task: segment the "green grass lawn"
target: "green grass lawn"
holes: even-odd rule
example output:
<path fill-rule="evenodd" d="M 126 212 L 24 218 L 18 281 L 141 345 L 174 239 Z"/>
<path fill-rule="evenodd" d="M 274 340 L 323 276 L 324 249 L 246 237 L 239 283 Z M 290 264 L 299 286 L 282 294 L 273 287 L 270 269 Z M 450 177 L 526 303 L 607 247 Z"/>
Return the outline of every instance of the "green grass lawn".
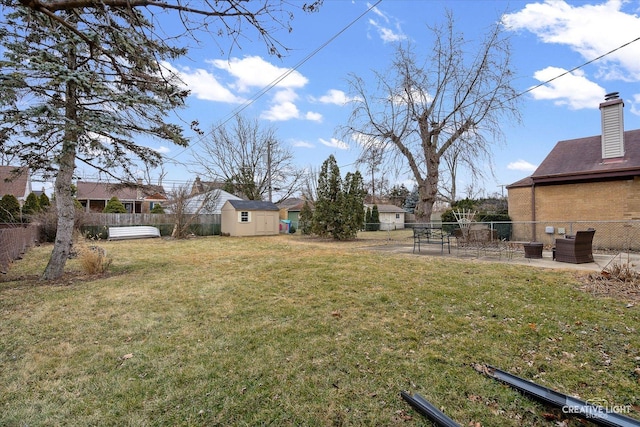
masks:
<path fill-rule="evenodd" d="M 161 239 L 99 243 L 113 260 L 107 276 L 90 278 L 74 274 L 54 286 L 32 279 L 43 271 L 52 246 L 36 247 L 14 265 L 0 283 L 0 426 L 171 425 L 220 426 L 354 426 L 431 425 L 400 398 L 401 389 L 420 394 L 463 426 L 556 426 L 564 417 L 561 411 L 536 402 L 473 370 L 473 363 L 489 364 L 580 399 L 634 406 L 629 415 L 639 419 L 640 308 L 622 300 L 596 297 L 581 291 L 574 272 L 545 270 L 516 264 L 464 261 L 449 257 L 411 256 L 363 249 L 363 241 L 337 243 L 285 235 L 260 238 L 211 237 L 180 241 Z M 71 273 L 80 269 L 77 259 L 67 265 Z M 573 418 L 567 425 L 583 425 Z"/>

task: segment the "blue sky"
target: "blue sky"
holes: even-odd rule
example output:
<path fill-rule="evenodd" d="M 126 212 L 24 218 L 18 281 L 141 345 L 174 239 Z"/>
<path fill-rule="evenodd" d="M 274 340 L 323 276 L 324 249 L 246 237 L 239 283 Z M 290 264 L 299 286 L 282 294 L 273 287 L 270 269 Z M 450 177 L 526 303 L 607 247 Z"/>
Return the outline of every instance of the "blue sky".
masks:
<path fill-rule="evenodd" d="M 453 13 L 457 29 L 469 40 L 480 40 L 495 21 L 503 16 L 512 45 L 512 56 L 516 70 L 513 85 L 519 92 L 523 92 L 640 37 L 640 1 L 574 1 L 384 0 L 379 3 L 356 0 L 326 0 L 319 12 L 312 14 L 296 13 L 292 33 L 281 32 L 275 35 L 290 51 L 282 59 L 268 55 L 263 42 L 244 40 L 226 56 L 213 41 L 202 38 L 200 48 L 190 50 L 189 56 L 167 65 L 178 73 L 191 91 L 187 108 L 179 113 L 187 121 L 198 120 L 205 133 L 241 108 L 246 117 L 260 119 L 262 125 L 275 127 L 280 142 L 291 148 L 298 166 L 318 168 L 330 154 L 335 155 L 343 175 L 352 170 L 359 148 L 355 141 L 342 139 L 336 132 L 338 126 L 345 124 L 350 112 L 347 79 L 351 73 L 368 79 L 374 70 L 383 71 L 389 67 L 396 44 L 411 42 L 419 53 L 428 54 L 432 35 L 428 27 L 444 23 L 446 9 Z M 523 95 L 520 101 L 522 124 L 503 123 L 505 142 L 492 147 L 495 177 L 489 175 L 482 185 L 485 195 L 501 193 L 501 185 L 512 183 L 531 174 L 557 141 L 600 134 L 600 113 L 598 107 L 606 93 L 618 91 L 625 103 L 625 126 L 627 130 L 640 128 L 640 40 Z M 198 172 L 191 154 L 201 146 L 195 134 L 190 149 L 149 144 L 177 163 L 167 165 L 164 187 L 194 179 Z M 409 175 L 386 177 L 392 182 L 401 182 L 412 188 Z M 256 100 L 255 96 L 287 72 L 287 77 Z M 458 182 L 458 188 L 464 188 L 467 182 Z M 334 40 L 321 47 L 339 33 Z"/>

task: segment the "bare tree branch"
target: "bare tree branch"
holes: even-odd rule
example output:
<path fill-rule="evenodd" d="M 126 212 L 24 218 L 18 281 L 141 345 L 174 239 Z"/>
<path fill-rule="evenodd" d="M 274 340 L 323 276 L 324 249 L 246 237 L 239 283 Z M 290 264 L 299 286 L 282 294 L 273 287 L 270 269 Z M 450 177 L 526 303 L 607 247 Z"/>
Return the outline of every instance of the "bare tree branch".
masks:
<path fill-rule="evenodd" d="M 386 162 L 409 169 L 418 186 L 419 197 L 416 213 L 419 220 L 428 222 L 441 185 L 440 168 L 443 161 L 448 165 L 451 190 L 454 198 L 458 166 L 465 165 L 474 177 L 483 176 L 486 165 L 490 163 L 490 147 L 492 143 L 501 141 L 501 125 L 504 119 L 519 120 L 514 87 L 510 86 L 512 76 L 509 39 L 503 37 L 499 22 L 492 28 L 479 46 L 471 46 L 455 31 L 453 16 L 448 12 L 445 27 L 431 28 L 434 38 L 432 51 L 423 64 L 418 62 L 418 57 L 411 46 L 399 46 L 391 68 L 387 73 L 375 73 L 377 88 L 371 90 L 362 77 L 352 76 L 350 83 L 355 100 L 355 106 L 344 132 L 358 140 L 376 141 L 376 144 L 361 144 L 364 153 L 383 148 Z"/>

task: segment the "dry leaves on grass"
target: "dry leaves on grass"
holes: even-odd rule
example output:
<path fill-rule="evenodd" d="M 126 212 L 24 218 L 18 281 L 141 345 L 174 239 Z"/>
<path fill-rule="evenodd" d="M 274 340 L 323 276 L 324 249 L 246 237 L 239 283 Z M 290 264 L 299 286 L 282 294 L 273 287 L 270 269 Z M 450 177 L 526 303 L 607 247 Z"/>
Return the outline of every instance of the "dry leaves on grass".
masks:
<path fill-rule="evenodd" d="M 614 264 L 598 273 L 593 273 L 579 278 L 583 284 L 581 287 L 582 290 L 596 296 L 608 296 L 630 302 L 631 307 L 640 301 L 640 273 L 627 264 Z"/>

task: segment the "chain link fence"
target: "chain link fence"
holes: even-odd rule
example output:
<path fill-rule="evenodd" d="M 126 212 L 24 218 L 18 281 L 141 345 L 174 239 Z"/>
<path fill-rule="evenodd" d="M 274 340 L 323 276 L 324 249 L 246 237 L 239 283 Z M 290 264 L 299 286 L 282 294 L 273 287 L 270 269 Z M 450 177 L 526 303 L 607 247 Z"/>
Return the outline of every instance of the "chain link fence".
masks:
<path fill-rule="evenodd" d="M 487 229 L 492 231 L 489 235 L 501 241 L 518 243 L 533 242 L 541 242 L 547 250 L 554 245 L 556 239 L 563 238 L 568 235 L 573 235 L 578 231 L 592 228 L 596 230 L 593 242 L 593 251 L 598 252 L 640 252 L 640 221 L 630 220 L 628 221 L 571 221 L 517 222 L 472 222 L 471 229 Z M 457 222 L 433 222 L 431 223 L 406 223 L 403 227 L 396 224 L 378 224 L 378 231 L 361 231 L 358 236 L 359 239 L 378 241 L 382 244 L 412 244 L 413 232 L 412 227 L 438 227 L 451 234 L 451 244 L 456 246 L 455 230 L 461 228 Z M 364 230 L 377 227 L 370 224 L 362 229 Z M 293 222 L 294 229 L 299 230 L 298 222 Z"/>

